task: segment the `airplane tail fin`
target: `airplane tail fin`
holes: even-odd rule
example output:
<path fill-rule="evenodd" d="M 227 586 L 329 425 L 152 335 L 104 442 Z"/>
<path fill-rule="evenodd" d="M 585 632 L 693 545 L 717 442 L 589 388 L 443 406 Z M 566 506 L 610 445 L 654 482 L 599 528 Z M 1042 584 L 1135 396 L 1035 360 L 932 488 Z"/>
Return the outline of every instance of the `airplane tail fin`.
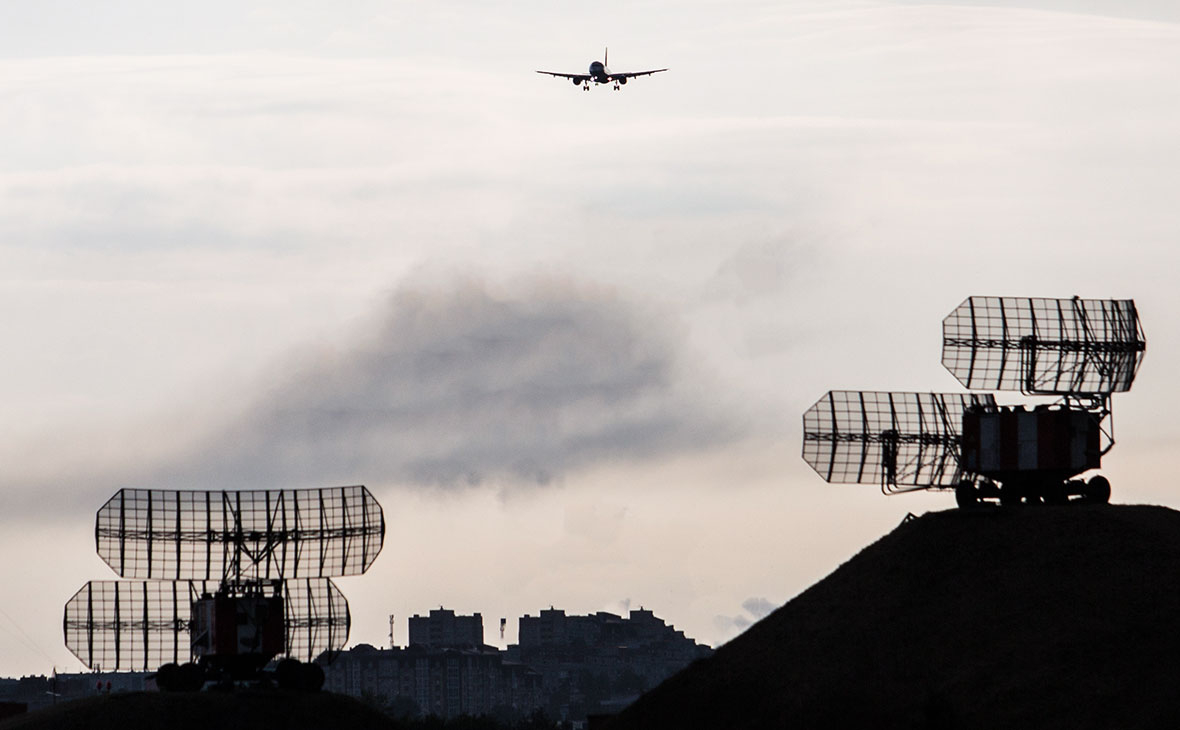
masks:
<path fill-rule="evenodd" d="M 608 48 L 604 48 L 604 52 L 603 65 L 608 67 L 609 66 L 608 59 Z"/>

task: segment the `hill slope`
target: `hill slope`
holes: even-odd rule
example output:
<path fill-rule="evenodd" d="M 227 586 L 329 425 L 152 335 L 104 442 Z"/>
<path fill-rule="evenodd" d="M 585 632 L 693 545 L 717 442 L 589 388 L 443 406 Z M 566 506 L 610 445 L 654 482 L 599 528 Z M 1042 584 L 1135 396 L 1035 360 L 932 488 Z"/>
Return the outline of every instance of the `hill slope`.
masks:
<path fill-rule="evenodd" d="M 611 729 L 681 727 L 706 728 L 744 727 L 1180 728 L 1180 513 L 1156 506 L 1070 506 L 938 512 L 908 521 L 725 646 L 643 696 L 610 724 Z"/>

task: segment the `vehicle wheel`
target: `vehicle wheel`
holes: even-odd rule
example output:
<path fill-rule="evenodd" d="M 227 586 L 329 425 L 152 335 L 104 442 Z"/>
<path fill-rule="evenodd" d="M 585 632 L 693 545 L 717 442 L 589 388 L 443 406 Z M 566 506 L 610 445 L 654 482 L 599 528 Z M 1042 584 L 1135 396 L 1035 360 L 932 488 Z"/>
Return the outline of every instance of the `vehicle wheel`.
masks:
<path fill-rule="evenodd" d="M 1059 505 L 1067 504 L 1072 494 L 1084 494 L 1084 483 L 1077 480 L 1073 480 L 1054 485 L 1047 489 L 1045 493 L 1045 500 L 1046 504 Z"/>
<path fill-rule="evenodd" d="M 1109 481 L 1101 475 L 1097 475 L 1089 480 L 1086 486 L 1085 502 L 1090 503 L 1109 503 L 1111 492 L 1111 487 Z"/>
<path fill-rule="evenodd" d="M 318 691 L 323 687 L 325 680 L 325 673 L 320 665 L 313 663 L 302 664 L 301 671 L 302 676 L 301 689 L 312 692 Z"/>
<path fill-rule="evenodd" d="M 181 674 L 180 667 L 174 663 L 166 663 L 157 669 L 155 681 L 158 689 L 162 692 L 172 692 L 180 690 Z"/>
<path fill-rule="evenodd" d="M 277 665 L 275 671 L 276 680 L 280 688 L 287 689 L 296 689 L 300 688 L 302 684 L 303 668 L 302 662 L 296 659 L 288 657 L 280 661 Z"/>
<path fill-rule="evenodd" d="M 974 484 L 968 481 L 964 481 L 959 483 L 955 490 L 955 495 L 957 506 L 961 509 L 968 509 L 978 505 L 979 501 L 979 494 Z"/>
<path fill-rule="evenodd" d="M 1060 505 L 1065 503 L 1069 500 L 1065 495 L 1065 490 L 1064 485 L 1055 485 L 1047 489 L 1043 497 L 1045 504 L 1050 505 Z"/>
<path fill-rule="evenodd" d="M 205 682 L 205 673 L 202 667 L 194 663 L 189 662 L 180 666 L 177 671 L 179 687 L 181 691 L 197 692 L 201 690 Z"/>

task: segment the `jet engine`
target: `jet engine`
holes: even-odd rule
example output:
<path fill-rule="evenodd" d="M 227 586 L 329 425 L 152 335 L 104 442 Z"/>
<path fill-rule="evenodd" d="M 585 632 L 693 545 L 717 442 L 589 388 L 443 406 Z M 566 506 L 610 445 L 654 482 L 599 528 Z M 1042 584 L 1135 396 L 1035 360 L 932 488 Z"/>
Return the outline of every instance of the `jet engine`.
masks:
<path fill-rule="evenodd" d="M 620 78 L 616 78 L 616 82 L 621 85 L 625 85 L 627 82 L 627 77 L 618 77 Z"/>
<path fill-rule="evenodd" d="M 571 80 L 574 85 L 582 85 L 586 79 L 579 77 L 573 77 Z"/>

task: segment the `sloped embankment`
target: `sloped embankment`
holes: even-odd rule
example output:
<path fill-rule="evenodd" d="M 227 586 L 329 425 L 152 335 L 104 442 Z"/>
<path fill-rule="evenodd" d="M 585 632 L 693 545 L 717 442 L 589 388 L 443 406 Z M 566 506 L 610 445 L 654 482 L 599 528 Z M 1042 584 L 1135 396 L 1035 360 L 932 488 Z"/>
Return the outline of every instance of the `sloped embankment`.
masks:
<path fill-rule="evenodd" d="M 611 723 L 610 728 L 952 727 L 957 728 L 1180 728 L 1180 513 L 1158 506 L 1070 506 L 938 512 L 906 522 L 737 638 L 645 695 Z"/>

